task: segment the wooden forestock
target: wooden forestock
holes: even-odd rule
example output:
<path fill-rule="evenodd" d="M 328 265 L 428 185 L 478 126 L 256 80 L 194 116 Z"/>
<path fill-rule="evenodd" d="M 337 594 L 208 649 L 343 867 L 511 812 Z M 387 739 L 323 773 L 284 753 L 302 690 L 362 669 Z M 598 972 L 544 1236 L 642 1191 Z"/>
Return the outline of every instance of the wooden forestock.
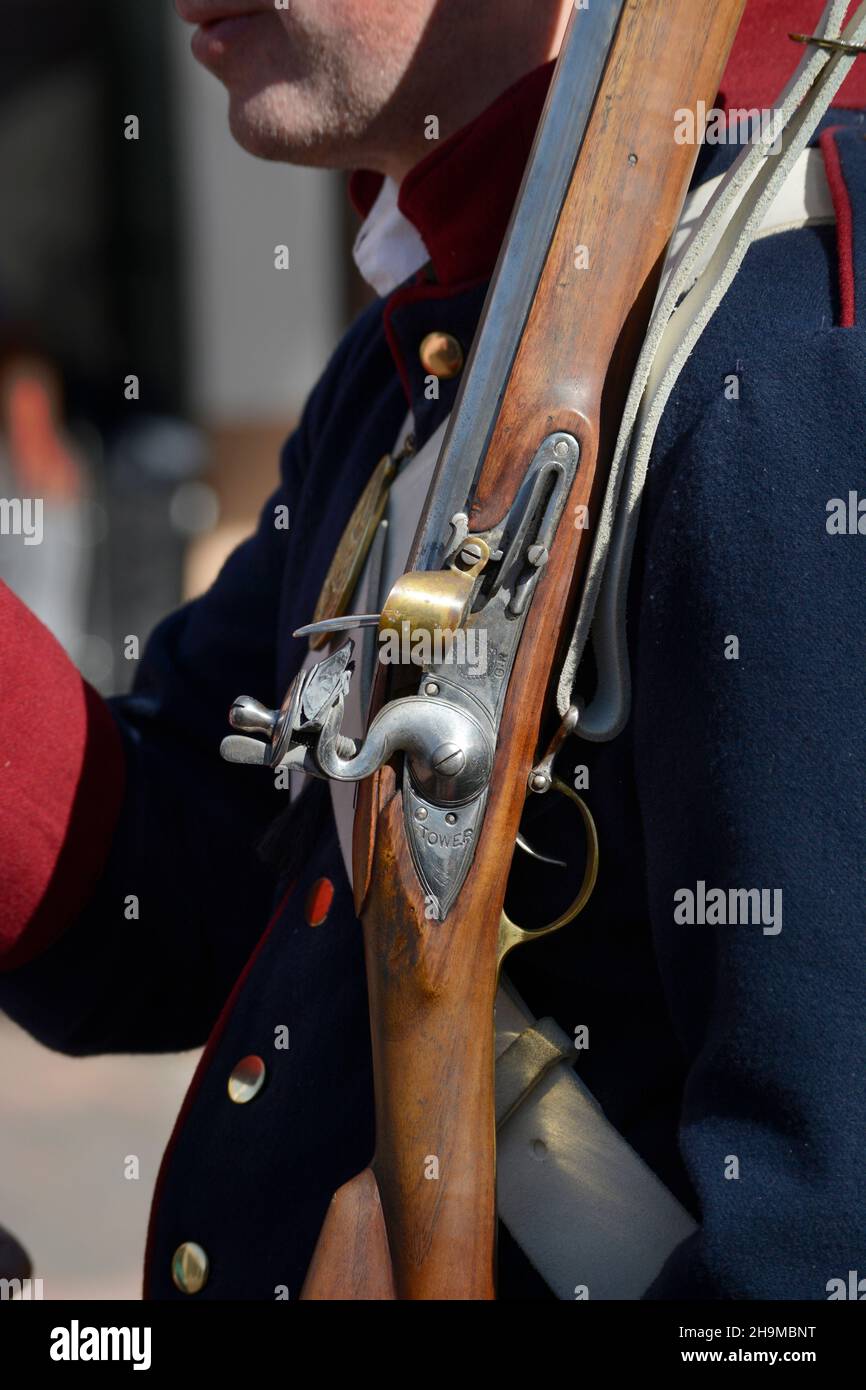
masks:
<path fill-rule="evenodd" d="M 498 929 L 510 863 L 530 770 L 538 753 L 544 693 L 549 687 L 560 637 L 576 600 L 629 381 L 644 336 L 666 247 L 684 200 L 698 150 L 675 141 L 675 110 L 713 102 L 745 0 L 629 0 L 623 12 L 581 152 L 510 378 L 471 510 L 470 531 L 488 529 L 504 515 L 539 444 L 553 429 L 571 432 L 581 443 L 580 467 L 519 647 L 505 705 L 489 801 L 472 869 L 445 922 L 429 921 L 404 835 L 398 770 L 388 765 L 362 786 L 356 815 L 354 876 L 357 908 L 364 927 L 375 1072 L 377 1142 L 371 1168 L 336 1194 L 304 1287 L 304 1298 L 490 1299 L 495 1297 L 495 1167 L 493 1013 L 498 971 Z M 570 520 L 579 504 L 589 506 L 590 529 L 576 528 Z"/>

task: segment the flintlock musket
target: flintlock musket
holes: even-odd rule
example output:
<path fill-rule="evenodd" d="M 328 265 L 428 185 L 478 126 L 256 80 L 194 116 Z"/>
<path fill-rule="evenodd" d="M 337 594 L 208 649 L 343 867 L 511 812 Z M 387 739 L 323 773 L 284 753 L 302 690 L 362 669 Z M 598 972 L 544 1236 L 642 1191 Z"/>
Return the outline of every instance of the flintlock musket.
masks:
<path fill-rule="evenodd" d="M 354 902 L 364 930 L 375 1082 L 376 1148 L 370 1167 L 335 1193 L 301 1294 L 305 1299 L 491 1299 L 495 1297 L 494 1002 L 502 959 L 513 946 L 557 929 L 576 914 L 591 890 L 595 865 L 592 818 L 581 804 L 588 844 L 587 869 L 578 903 L 550 927 L 527 933 L 503 913 L 511 855 L 526 798 L 552 787 L 552 754 L 569 726 L 550 726 L 558 659 L 577 604 L 628 387 L 649 321 L 664 257 L 690 182 L 698 149 L 675 141 L 675 110 L 713 103 L 745 0 L 597 0 L 573 13 L 515 210 L 418 530 L 408 572 L 393 586 L 380 615 L 334 621 L 332 629 L 376 621 L 381 631 L 485 633 L 488 665 L 483 677 L 450 663 L 427 665 L 406 694 L 407 671 L 378 665 L 366 738 L 358 743 L 340 732 L 353 652 L 350 642 L 295 678 L 280 712 L 264 720 L 255 703 L 241 699 L 232 713 L 236 729 L 267 734 L 268 745 L 233 736 L 227 755 L 360 783 L 353 846 Z"/>

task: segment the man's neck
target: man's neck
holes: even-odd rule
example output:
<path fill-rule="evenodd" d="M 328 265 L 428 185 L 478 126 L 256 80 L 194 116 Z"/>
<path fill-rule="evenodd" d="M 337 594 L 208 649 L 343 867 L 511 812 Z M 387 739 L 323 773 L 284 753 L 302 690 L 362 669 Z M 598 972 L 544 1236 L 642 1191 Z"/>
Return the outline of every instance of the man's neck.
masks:
<path fill-rule="evenodd" d="M 388 293 L 392 280 L 379 276 L 382 231 L 399 239 L 401 279 L 412 273 L 426 248 L 431 264 L 429 276 L 444 286 L 487 278 L 492 271 L 521 180 L 554 66 L 551 60 L 519 78 L 467 124 L 444 138 L 442 131 L 424 143 L 424 155 L 404 176 L 395 197 L 386 199 L 369 231 L 376 231 L 371 244 L 362 250 L 362 270 L 381 293 Z M 788 39 L 789 30 L 816 22 L 824 0 L 750 0 L 723 79 L 717 104 L 732 108 L 771 107 L 800 58 L 800 48 Z M 383 187 L 383 174 L 361 169 L 352 176 L 351 195 L 357 209 L 366 219 Z M 854 67 L 835 101 L 837 107 L 866 107 L 866 64 Z M 399 228 L 400 216 L 410 227 Z"/>
<path fill-rule="evenodd" d="M 456 0 L 434 7 L 410 68 L 367 138 L 369 145 L 364 161 L 366 167 L 401 184 L 409 172 L 429 153 L 431 137 L 443 142 L 474 121 L 504 93 L 530 71 L 557 58 L 576 0 L 496 0 L 495 5 Z"/>

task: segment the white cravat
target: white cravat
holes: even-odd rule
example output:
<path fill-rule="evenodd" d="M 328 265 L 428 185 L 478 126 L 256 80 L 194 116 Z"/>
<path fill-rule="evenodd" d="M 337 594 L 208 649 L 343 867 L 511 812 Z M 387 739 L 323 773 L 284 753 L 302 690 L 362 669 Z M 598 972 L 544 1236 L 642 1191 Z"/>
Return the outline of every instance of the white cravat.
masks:
<path fill-rule="evenodd" d="M 418 231 L 399 209 L 397 203 L 399 188 L 393 178 L 385 177 L 380 191 L 357 235 L 353 248 L 353 257 L 361 275 L 381 297 L 387 295 L 428 261 L 431 256 Z"/>

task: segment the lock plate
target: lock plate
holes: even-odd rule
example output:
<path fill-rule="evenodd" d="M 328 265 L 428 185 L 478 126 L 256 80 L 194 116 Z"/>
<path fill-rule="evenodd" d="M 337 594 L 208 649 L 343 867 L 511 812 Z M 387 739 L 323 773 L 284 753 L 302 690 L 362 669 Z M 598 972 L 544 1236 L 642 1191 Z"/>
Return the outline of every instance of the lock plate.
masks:
<path fill-rule="evenodd" d="M 511 671 L 534 594 L 544 569 L 579 465 L 579 442 L 571 435 L 557 431 L 543 440 L 504 519 L 487 533 L 469 535 L 465 514 L 452 518 L 452 553 L 461 553 L 468 545 L 484 547 L 485 559 L 481 586 L 443 662 L 425 667 L 418 692 L 460 705 L 470 701 L 488 721 L 495 744 Z M 429 914 L 442 920 L 457 896 L 469 870 L 487 802 L 487 786 L 461 808 L 459 821 L 441 823 L 443 807 L 424 793 L 407 758 L 403 774 L 404 823 L 417 875 L 431 901 L 425 906 Z M 460 827 L 469 833 L 463 842 L 454 834 Z"/>

